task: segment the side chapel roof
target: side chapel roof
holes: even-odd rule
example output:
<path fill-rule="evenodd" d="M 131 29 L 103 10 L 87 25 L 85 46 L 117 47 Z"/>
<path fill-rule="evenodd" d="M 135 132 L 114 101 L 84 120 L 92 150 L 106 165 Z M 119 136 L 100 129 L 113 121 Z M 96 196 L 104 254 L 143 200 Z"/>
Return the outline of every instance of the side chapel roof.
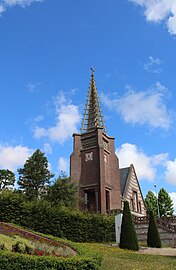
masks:
<path fill-rule="evenodd" d="M 130 171 L 130 167 L 125 167 L 127 168 L 121 168 L 120 171 L 120 186 L 121 194 L 123 197 L 125 189 L 127 183 L 128 177 Z"/>
<path fill-rule="evenodd" d="M 104 118 L 102 114 L 102 110 L 101 108 L 97 90 L 94 75 L 94 70 L 95 69 L 91 68 L 92 73 L 91 76 L 89 89 L 85 107 L 84 114 L 82 122 L 81 133 L 87 132 L 95 130 L 95 128 L 100 127 L 102 128 L 104 133 L 106 133 L 105 123 L 104 122 Z"/>

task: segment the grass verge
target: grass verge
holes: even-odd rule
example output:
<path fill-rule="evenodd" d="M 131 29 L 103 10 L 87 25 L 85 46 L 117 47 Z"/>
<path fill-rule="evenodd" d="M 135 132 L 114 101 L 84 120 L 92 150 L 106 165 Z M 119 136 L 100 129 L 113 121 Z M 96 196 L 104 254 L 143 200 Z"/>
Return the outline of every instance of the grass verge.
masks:
<path fill-rule="evenodd" d="M 117 247 L 108 246 L 97 244 L 82 244 L 82 247 L 87 248 L 99 254 L 103 258 L 100 270 L 172 270 L 176 269 L 176 257 L 162 256 L 154 255 L 142 254 L 138 252 L 129 251 L 117 248 Z"/>

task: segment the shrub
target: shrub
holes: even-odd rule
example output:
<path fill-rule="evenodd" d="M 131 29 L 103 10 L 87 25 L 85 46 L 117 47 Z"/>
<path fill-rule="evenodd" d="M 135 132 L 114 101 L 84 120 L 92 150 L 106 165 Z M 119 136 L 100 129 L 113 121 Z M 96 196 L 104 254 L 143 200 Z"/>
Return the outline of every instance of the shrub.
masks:
<path fill-rule="evenodd" d="M 99 259 L 95 258 L 83 257 L 78 257 L 78 256 L 66 259 L 64 258 L 56 257 L 58 258 L 50 257 L 45 257 L 25 255 L 20 254 L 1 251 L 0 254 L 0 269 L 21 270 L 21 269 L 26 270 L 32 270 L 30 269 L 36 270 L 40 269 L 41 270 L 51 269 L 53 270 L 57 269 L 58 270 L 71 270 L 75 269 L 80 270 L 95 270 L 99 269 L 100 263 Z"/>
<path fill-rule="evenodd" d="M 5 245 L 4 244 L 0 244 L 0 250 L 5 250 Z"/>
<path fill-rule="evenodd" d="M 123 213 L 121 230 L 120 241 L 119 247 L 122 248 L 130 250 L 139 250 L 138 242 L 136 233 L 135 228 L 133 223 L 131 214 L 128 202 L 126 200 L 124 203 L 124 208 Z"/>
<path fill-rule="evenodd" d="M 20 242 L 15 243 L 17 244 L 12 245 L 12 251 L 15 252 L 21 253 L 25 253 L 26 246 Z"/>
<path fill-rule="evenodd" d="M 23 198 L 19 194 L 15 194 L 11 193 L 6 194 L 2 192 L 0 195 L 0 221 L 8 222 L 17 224 L 30 229 L 36 231 L 46 234 L 50 234 L 57 237 L 66 238 L 72 241 L 81 242 L 111 242 L 115 241 L 115 227 L 114 216 L 109 216 L 98 214 L 92 214 L 74 210 L 74 211 L 67 208 L 59 208 L 50 204 L 49 202 L 42 200 L 38 200 L 30 202 L 25 202 Z"/>
<path fill-rule="evenodd" d="M 5 190 L 0 193 L 0 221 L 16 223 L 18 224 L 23 217 L 23 213 L 24 207 L 23 202 L 24 204 L 24 198 L 22 194 L 16 193 L 10 190 Z"/>
<path fill-rule="evenodd" d="M 159 232 L 157 226 L 156 221 L 154 215 L 152 211 L 150 211 L 149 214 L 149 223 L 147 237 L 147 244 L 150 248 L 151 247 L 161 248 L 161 241 Z"/>
<path fill-rule="evenodd" d="M 47 234 L 51 234 L 58 237 L 65 238 L 75 242 L 111 242 L 115 240 L 115 232 L 114 217 L 108 217 L 103 215 L 97 214 L 84 213 L 80 211 L 75 211 L 65 208 L 60 209 L 52 207 L 44 207 L 41 210 L 41 204 L 39 209 L 36 204 L 35 213 L 32 209 L 32 213 L 34 213 L 35 219 L 35 223 L 31 218 L 25 226 L 37 231 Z M 30 217 L 33 215 L 31 214 L 28 216 Z"/>
<path fill-rule="evenodd" d="M 27 245 L 25 245 L 25 249 L 24 253 L 31 255 L 32 255 L 33 251 L 33 249 Z"/>

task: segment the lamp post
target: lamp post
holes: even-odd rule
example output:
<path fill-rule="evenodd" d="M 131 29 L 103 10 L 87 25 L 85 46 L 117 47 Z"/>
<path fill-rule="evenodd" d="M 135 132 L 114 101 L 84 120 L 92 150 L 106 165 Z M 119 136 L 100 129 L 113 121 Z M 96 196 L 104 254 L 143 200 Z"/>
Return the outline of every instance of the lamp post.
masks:
<path fill-rule="evenodd" d="M 157 187 L 158 186 L 154 185 L 156 195 L 157 201 L 157 208 L 158 214 L 158 218 L 160 218 L 160 214 L 159 207 L 158 198 Z"/>

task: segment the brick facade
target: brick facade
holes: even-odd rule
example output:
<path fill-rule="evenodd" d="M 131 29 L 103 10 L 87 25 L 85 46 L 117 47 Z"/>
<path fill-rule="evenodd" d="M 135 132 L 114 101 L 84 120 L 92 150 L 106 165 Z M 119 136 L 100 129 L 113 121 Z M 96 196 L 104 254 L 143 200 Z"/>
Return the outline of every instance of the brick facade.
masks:
<path fill-rule="evenodd" d="M 72 181 L 76 182 L 79 186 L 78 196 L 79 198 L 79 208 L 83 210 L 83 209 L 87 209 L 94 212 L 106 213 L 117 209 L 121 209 L 120 177 L 119 172 L 119 164 L 117 156 L 115 155 L 114 144 L 114 138 L 106 135 L 103 131 L 101 127 L 97 127 L 94 131 L 78 134 L 73 134 L 74 140 L 74 147 L 73 152 L 70 158 L 70 174 Z"/>

